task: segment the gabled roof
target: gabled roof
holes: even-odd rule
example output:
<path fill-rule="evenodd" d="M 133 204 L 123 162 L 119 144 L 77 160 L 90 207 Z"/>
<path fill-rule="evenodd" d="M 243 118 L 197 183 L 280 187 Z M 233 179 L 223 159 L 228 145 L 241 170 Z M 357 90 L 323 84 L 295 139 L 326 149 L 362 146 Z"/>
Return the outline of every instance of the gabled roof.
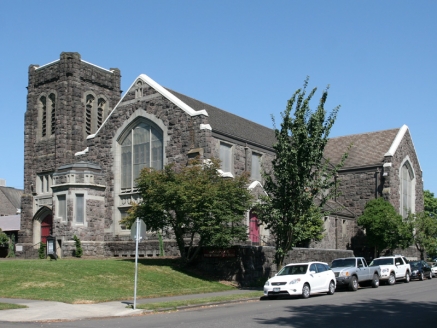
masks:
<path fill-rule="evenodd" d="M 20 231 L 21 215 L 10 215 L 8 216 L 0 216 L 0 228 L 3 232 L 10 231 Z"/>
<path fill-rule="evenodd" d="M 20 209 L 21 207 L 21 197 L 23 193 L 23 190 L 17 189 L 10 187 L 0 186 L 0 192 L 5 197 L 1 197 L 8 203 L 0 203 L 1 209 L 0 207 L 0 211 L 4 208 L 5 210 L 10 208 L 12 207 L 16 209 Z M 10 214 L 14 214 L 16 213 L 12 213 Z"/>
<path fill-rule="evenodd" d="M 260 145 L 266 147 L 271 148 L 276 141 L 274 130 L 241 117 L 208 104 L 166 88 L 167 90 L 196 111 L 199 111 L 203 109 L 208 113 L 210 124 L 213 132 L 236 138 L 245 141 Z"/>
<path fill-rule="evenodd" d="M 384 157 L 391 148 L 400 129 L 393 129 L 374 132 L 350 135 L 339 137 L 329 139 L 324 152 L 324 157 L 330 160 L 332 164 L 336 164 L 340 162 L 341 158 L 351 144 L 351 147 L 348 152 L 348 157 L 343 168 L 350 168 L 377 165 L 381 165 L 384 161 Z"/>

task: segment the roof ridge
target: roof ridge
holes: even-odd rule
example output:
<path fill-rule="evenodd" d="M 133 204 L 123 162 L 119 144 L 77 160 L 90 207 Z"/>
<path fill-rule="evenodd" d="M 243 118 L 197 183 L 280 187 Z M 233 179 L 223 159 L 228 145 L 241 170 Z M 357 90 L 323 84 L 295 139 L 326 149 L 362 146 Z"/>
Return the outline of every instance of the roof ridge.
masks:
<path fill-rule="evenodd" d="M 399 128 L 390 128 L 392 129 L 387 129 L 374 131 L 370 132 L 365 132 L 353 134 L 350 134 L 334 137 L 328 139 L 337 139 L 346 137 L 350 137 L 364 135 L 373 134 L 390 131 L 399 130 L 401 129 Z"/>

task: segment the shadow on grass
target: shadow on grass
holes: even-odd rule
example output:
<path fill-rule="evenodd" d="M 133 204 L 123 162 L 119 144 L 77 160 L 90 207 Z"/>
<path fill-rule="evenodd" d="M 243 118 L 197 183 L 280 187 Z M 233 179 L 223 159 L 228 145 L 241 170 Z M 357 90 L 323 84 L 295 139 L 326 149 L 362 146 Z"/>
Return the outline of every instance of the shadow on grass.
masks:
<path fill-rule="evenodd" d="M 272 318 L 253 318 L 259 324 L 294 327 L 352 327 L 356 328 L 365 327 L 409 327 L 413 326 L 416 327 L 422 324 L 433 324 L 437 317 L 437 302 L 408 302 L 395 299 L 386 300 L 382 301 L 377 299 L 354 304 L 346 305 L 325 304 L 321 305 L 310 305 L 306 306 L 297 304 L 286 307 L 288 314 L 280 317 Z"/>
<path fill-rule="evenodd" d="M 142 258 L 138 260 L 138 265 L 151 266 L 167 266 L 171 268 L 176 271 L 180 272 L 191 277 L 211 282 L 217 282 L 222 280 L 218 278 L 210 276 L 204 273 L 197 270 L 193 267 L 184 263 L 181 258 Z M 135 259 L 129 259 L 122 259 L 122 261 L 135 262 Z"/>

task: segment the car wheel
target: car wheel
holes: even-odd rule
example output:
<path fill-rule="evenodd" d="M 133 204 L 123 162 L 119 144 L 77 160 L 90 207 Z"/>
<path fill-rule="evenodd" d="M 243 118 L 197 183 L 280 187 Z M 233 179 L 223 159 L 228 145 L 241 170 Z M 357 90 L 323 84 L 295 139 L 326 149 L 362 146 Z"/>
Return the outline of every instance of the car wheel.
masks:
<path fill-rule="evenodd" d="M 356 291 L 358 288 L 358 281 L 356 276 L 352 276 L 350 281 L 349 284 L 349 290 L 354 291 Z"/>
<path fill-rule="evenodd" d="M 425 273 L 421 272 L 419 274 L 419 280 L 422 281 L 424 280 L 424 274 Z"/>
<path fill-rule="evenodd" d="M 310 295 L 310 287 L 307 283 L 305 284 L 304 285 L 302 289 L 302 298 L 307 299 Z"/>
<path fill-rule="evenodd" d="M 396 281 L 396 279 L 394 273 L 392 272 L 389 277 L 388 282 L 389 285 L 394 285 Z"/>
<path fill-rule="evenodd" d="M 373 278 L 371 284 L 372 288 L 378 288 L 379 286 L 379 278 L 378 274 L 375 273 L 373 276 Z"/>
<path fill-rule="evenodd" d="M 335 292 L 336 287 L 334 281 L 331 281 L 329 284 L 329 289 L 327 294 L 329 295 L 333 295 Z"/>
<path fill-rule="evenodd" d="M 404 283 L 405 281 L 405 283 L 409 283 L 410 281 L 410 275 L 408 271 L 407 271 L 405 275 Z"/>
<path fill-rule="evenodd" d="M 430 271 L 428 279 L 432 279 L 433 277 L 433 275 L 431 271 Z"/>

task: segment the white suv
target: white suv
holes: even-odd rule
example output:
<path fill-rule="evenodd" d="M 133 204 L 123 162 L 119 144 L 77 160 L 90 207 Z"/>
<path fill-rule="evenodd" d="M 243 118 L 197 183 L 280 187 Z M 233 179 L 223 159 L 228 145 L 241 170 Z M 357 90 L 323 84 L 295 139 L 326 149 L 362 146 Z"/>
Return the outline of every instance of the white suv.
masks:
<path fill-rule="evenodd" d="M 407 259 L 401 255 L 395 255 L 393 256 L 386 256 L 374 259 L 369 266 L 380 266 L 381 272 L 380 281 L 386 281 L 390 285 L 395 284 L 396 280 L 404 280 L 407 284 L 410 280 L 411 272 L 411 268 L 409 263 Z"/>

